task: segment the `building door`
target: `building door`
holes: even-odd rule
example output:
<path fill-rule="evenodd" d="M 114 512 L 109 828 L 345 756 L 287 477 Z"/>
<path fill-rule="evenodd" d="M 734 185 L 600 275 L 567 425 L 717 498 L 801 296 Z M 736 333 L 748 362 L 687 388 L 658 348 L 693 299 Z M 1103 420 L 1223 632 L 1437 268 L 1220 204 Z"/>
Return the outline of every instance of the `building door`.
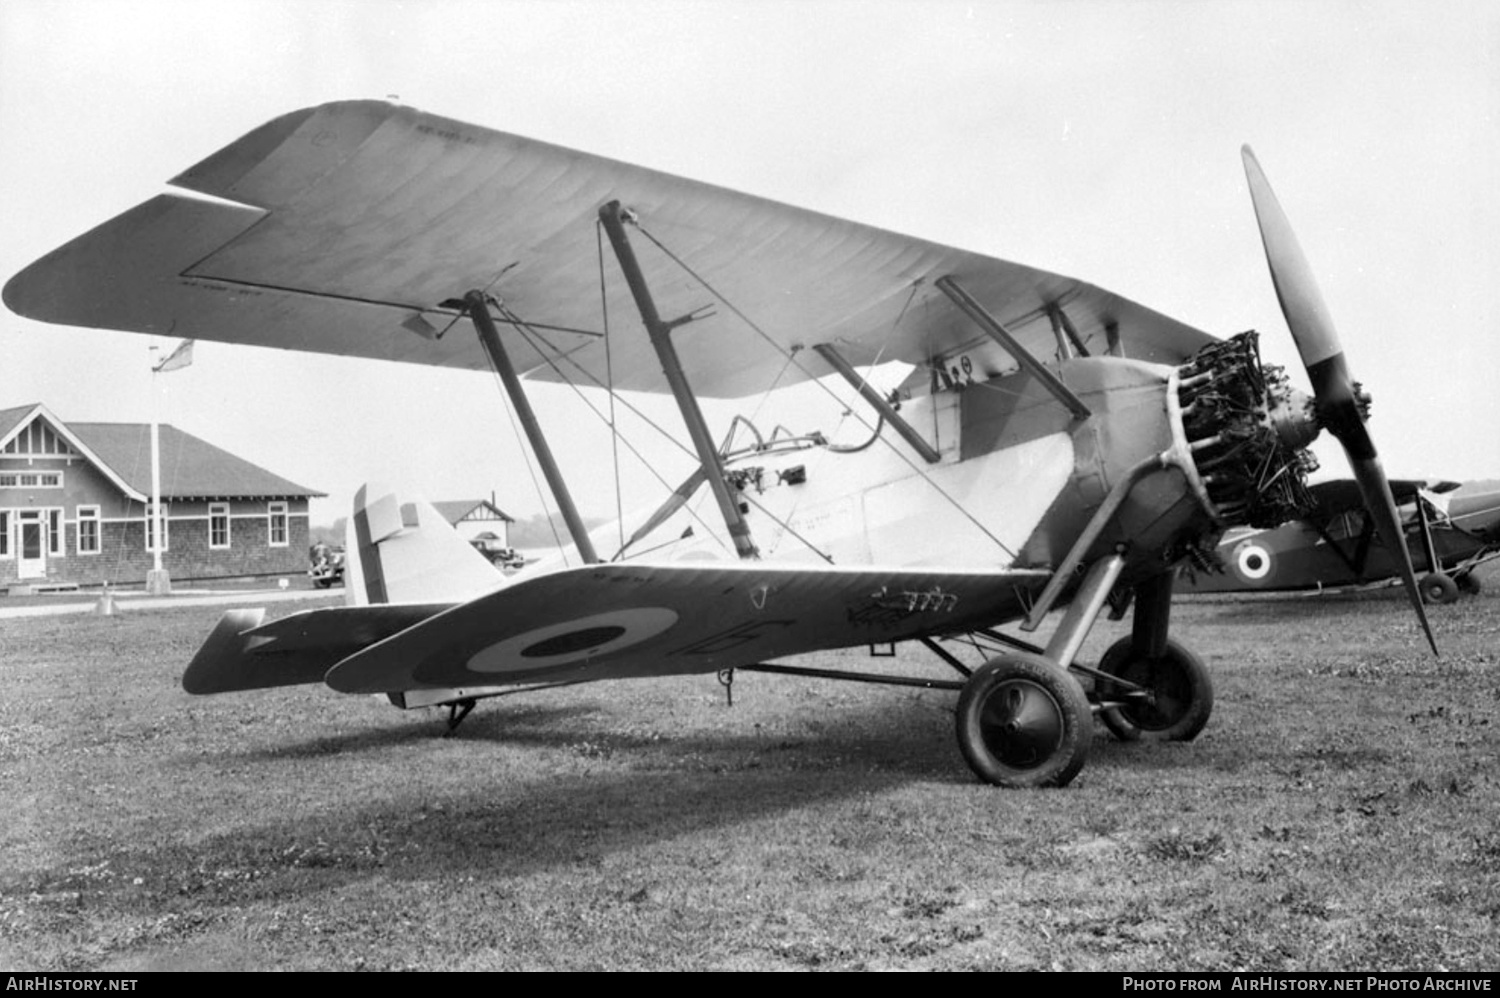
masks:
<path fill-rule="evenodd" d="M 17 568 L 19 579 L 44 578 L 46 574 L 46 550 L 44 525 L 41 512 L 36 511 L 21 511 L 18 515 L 18 548 L 19 558 Z"/>

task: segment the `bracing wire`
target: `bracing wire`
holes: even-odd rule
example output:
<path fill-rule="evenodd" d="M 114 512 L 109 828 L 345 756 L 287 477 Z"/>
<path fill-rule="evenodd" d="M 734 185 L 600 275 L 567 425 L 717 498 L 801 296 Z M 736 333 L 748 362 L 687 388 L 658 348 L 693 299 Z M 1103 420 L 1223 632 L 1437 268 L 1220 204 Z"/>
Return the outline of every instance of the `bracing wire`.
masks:
<path fill-rule="evenodd" d="M 540 334 L 502 306 L 502 311 L 507 319 L 527 343 L 574 392 L 601 422 L 607 422 L 606 417 L 558 367 L 550 355 L 533 341 L 533 336 L 542 341 L 552 352 L 556 353 L 598 385 L 598 381 L 578 364 L 560 353 Z M 629 440 L 621 436 L 620 440 L 663 487 L 671 491 L 673 487 Z M 659 432 L 669 441 L 696 459 L 694 452 L 629 404 L 625 399 L 620 402 Z M 688 510 L 710 536 L 717 538 L 708 523 L 692 511 Z"/>
<path fill-rule="evenodd" d="M 669 259 L 699 284 L 774 349 L 786 356 L 810 380 L 819 385 L 820 389 L 842 405 L 842 400 L 826 385 L 798 362 L 793 351 L 789 351 L 774 340 L 771 336 L 709 282 L 669 249 L 636 220 L 635 228 Z M 932 479 L 925 469 L 912 460 L 892 442 L 882 438 L 888 447 L 939 495 L 1010 557 L 1015 558 L 1016 554 L 960 503 Z M 870 424 L 860 415 L 854 412 L 854 417 L 869 430 Z"/>
<path fill-rule="evenodd" d="M 572 367 L 599 387 L 603 387 L 595 376 L 558 349 L 546 337 L 508 309 L 502 303 L 499 307 L 503 316 L 564 383 L 568 384 L 602 422 L 607 420 L 572 380 L 566 377 L 554 361 L 553 356 L 568 362 Z M 696 461 L 697 453 L 621 397 L 619 402 L 644 421 L 670 442 Z M 617 437 L 663 487 L 671 491 L 672 487 L 627 438 Z M 806 540 L 786 523 L 757 504 L 768 517 L 819 556 L 831 561 L 828 555 Z M 691 505 L 683 507 L 705 530 L 707 534 L 722 545 L 722 541 L 700 514 Z M 546 351 L 538 346 L 533 337 L 547 347 Z M 621 550 L 625 546 L 622 539 Z"/>

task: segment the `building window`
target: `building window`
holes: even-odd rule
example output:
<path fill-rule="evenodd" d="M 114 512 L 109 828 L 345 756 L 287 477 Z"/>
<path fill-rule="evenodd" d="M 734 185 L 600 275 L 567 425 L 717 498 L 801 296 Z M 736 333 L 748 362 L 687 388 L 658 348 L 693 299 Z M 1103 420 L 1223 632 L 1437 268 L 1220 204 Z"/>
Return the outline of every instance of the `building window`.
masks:
<path fill-rule="evenodd" d="M 100 553 L 101 547 L 100 520 L 100 508 L 96 506 L 79 506 L 77 512 L 77 551 L 80 555 Z"/>
<path fill-rule="evenodd" d="M 0 473 L 0 488 L 63 488 L 63 472 L 51 471 L 49 472 L 12 472 Z"/>
<path fill-rule="evenodd" d="M 209 543 L 210 548 L 222 549 L 230 547 L 230 505 L 226 503 L 210 503 L 209 508 L 209 530 L 210 534 Z"/>
<path fill-rule="evenodd" d="M 62 509 L 50 509 L 45 511 L 45 519 L 47 534 L 47 551 L 49 555 L 59 557 L 64 555 L 63 514 Z"/>
<path fill-rule="evenodd" d="M 154 504 L 147 503 L 145 507 L 146 511 L 146 551 L 154 553 L 157 549 L 155 543 L 155 534 L 156 518 L 154 514 Z M 163 503 L 161 517 L 163 541 L 160 551 L 167 552 L 170 548 L 169 504 Z"/>
<path fill-rule="evenodd" d="M 288 504 L 284 502 L 270 502 L 268 506 L 268 533 L 270 546 L 277 547 L 289 546 Z"/>
<path fill-rule="evenodd" d="M 0 510 L 0 558 L 8 559 L 12 557 L 11 541 L 12 523 L 11 510 Z"/>

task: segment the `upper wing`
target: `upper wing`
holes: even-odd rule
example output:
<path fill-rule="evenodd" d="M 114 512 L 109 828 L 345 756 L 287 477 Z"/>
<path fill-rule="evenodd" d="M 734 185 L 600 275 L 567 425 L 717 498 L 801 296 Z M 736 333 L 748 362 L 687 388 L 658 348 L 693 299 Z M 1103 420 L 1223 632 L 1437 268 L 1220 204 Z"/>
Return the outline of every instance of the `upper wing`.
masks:
<path fill-rule="evenodd" d="M 344 102 L 293 112 L 264 125 L 175 178 L 172 183 L 222 201 L 166 193 L 108 222 L 36 262 L 6 284 L 3 300 L 16 313 L 51 322 L 459 367 L 486 368 L 487 359 L 468 329 L 435 339 L 455 315 L 441 303 L 487 287 L 540 335 L 503 332 L 518 366 L 543 379 L 606 379 L 596 220 L 600 205 L 618 199 L 668 248 L 768 335 L 774 348 L 728 311 L 679 329 L 675 339 L 691 384 L 704 396 L 735 397 L 829 372 L 809 351 L 787 368 L 786 354 L 819 343 L 837 343 L 853 363 L 880 358 L 918 364 L 968 349 L 983 372 L 1012 365 L 933 285 L 935 278 L 951 274 L 1039 356 L 1052 352 L 1051 309 L 1060 309 L 1093 354 L 1116 336 L 1127 356 L 1178 363 L 1211 339 L 1206 334 L 1081 281 L 595 156 L 379 102 Z M 717 302 L 704 285 L 643 240 L 638 252 L 663 316 L 671 318 Z M 614 385 L 627 389 L 664 391 L 656 358 L 642 335 L 612 344 Z M 624 281 L 612 279 L 606 304 L 616 325 L 636 315 Z"/>

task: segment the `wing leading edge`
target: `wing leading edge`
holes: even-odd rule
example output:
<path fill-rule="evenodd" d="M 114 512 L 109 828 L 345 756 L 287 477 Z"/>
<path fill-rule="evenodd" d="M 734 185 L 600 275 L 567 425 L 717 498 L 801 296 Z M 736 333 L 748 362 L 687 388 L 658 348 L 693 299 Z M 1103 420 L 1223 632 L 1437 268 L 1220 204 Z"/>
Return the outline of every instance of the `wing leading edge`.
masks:
<path fill-rule="evenodd" d="M 340 102 L 294 112 L 264 125 L 177 176 L 172 183 L 216 201 L 172 193 L 150 200 L 45 256 L 7 283 L 3 298 L 14 312 L 43 321 L 482 370 L 488 362 L 471 334 L 435 337 L 455 316 L 441 305 L 473 288 L 490 288 L 535 331 L 506 330 L 507 345 L 533 378 L 606 379 L 595 225 L 599 205 L 618 199 L 693 270 L 764 330 L 774 347 L 726 311 L 679 329 L 676 339 L 691 383 L 704 396 L 734 397 L 764 390 L 786 367 L 786 353 L 817 343 L 837 343 L 853 363 L 880 356 L 919 364 L 969 348 L 981 357 L 996 350 L 932 284 L 951 274 L 1037 354 L 1052 351 L 1051 308 L 1058 307 L 1095 354 L 1112 338 L 1133 358 L 1179 363 L 1212 338 L 1206 334 L 1082 281 L 682 178 L 380 102 Z M 715 302 L 707 289 L 652 246 L 641 260 L 664 315 L 681 315 Z M 654 354 L 640 335 L 612 344 L 616 387 L 664 391 Z M 611 279 L 607 305 L 614 316 L 634 315 L 625 282 Z M 807 354 L 779 383 L 829 373 Z"/>

